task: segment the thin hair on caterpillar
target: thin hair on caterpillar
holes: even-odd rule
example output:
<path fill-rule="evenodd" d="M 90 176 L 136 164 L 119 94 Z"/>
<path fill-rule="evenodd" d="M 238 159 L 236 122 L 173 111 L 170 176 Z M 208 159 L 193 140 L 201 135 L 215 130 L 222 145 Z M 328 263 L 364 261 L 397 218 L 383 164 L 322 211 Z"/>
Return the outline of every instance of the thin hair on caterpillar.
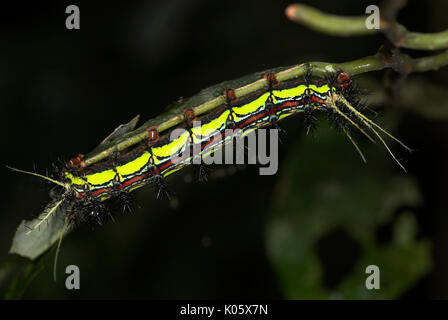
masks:
<path fill-rule="evenodd" d="M 346 72 L 338 71 L 323 79 L 312 79 L 312 68 L 308 66 L 302 79 L 295 79 L 279 82 L 274 73 L 266 73 L 264 78 L 267 82 L 266 86 L 257 92 L 238 97 L 234 89 L 228 88 L 223 91 L 224 103 L 208 113 L 198 117 L 193 107 L 184 108 L 182 112 L 183 123 L 171 129 L 184 128 L 189 132 L 189 140 L 202 138 L 192 133 L 192 124 L 195 119 L 204 120 L 209 124 L 214 122 L 226 112 L 227 116 L 223 126 L 214 125 L 216 130 L 237 129 L 249 131 L 264 127 L 280 128 L 278 124 L 282 117 L 302 113 L 307 134 L 314 131 L 317 125 L 317 112 L 326 112 L 331 123 L 344 133 L 365 162 L 366 158 L 355 141 L 352 134 L 357 131 L 373 142 L 379 141 L 401 168 L 405 170 L 400 162 L 391 151 L 384 138 L 388 137 L 403 146 L 407 151 L 412 150 L 361 112 L 364 105 L 361 101 L 362 91 Z M 63 192 L 59 193 L 49 207 L 44 218 L 31 228 L 33 230 L 39 227 L 63 205 L 71 211 L 67 213 L 69 224 L 78 221 L 95 221 L 101 225 L 105 219 L 113 219 L 107 204 L 113 199 L 121 201 L 123 211 L 129 210 L 132 201 L 129 196 L 132 190 L 150 183 L 155 189 L 157 199 L 165 198 L 169 200 L 173 194 L 168 188 L 165 178 L 170 174 L 191 163 L 192 158 L 184 158 L 185 164 L 179 164 L 165 160 L 181 149 L 173 151 L 161 157 L 160 152 L 171 142 L 168 138 L 170 131 L 163 135 L 159 133 L 157 126 L 147 127 L 148 140 L 120 152 L 116 151 L 100 162 L 85 167 L 84 156 L 80 154 L 62 165 L 58 171 L 58 178 L 53 178 L 48 176 L 9 167 L 11 170 L 36 176 L 62 188 Z M 199 180 L 207 181 L 207 168 L 201 164 L 197 169 Z M 259 108 L 245 108 L 256 102 L 261 104 Z M 124 173 L 126 165 L 132 168 L 129 172 Z M 210 146 L 222 147 L 219 141 Z M 200 142 L 202 147 L 206 140 L 210 144 L 210 139 L 205 139 Z M 144 166 L 137 165 L 144 157 Z M 266 97 L 264 102 L 257 102 L 261 97 Z M 175 143 L 182 145 L 179 138 Z"/>
<path fill-rule="evenodd" d="M 353 137 L 353 133 L 359 132 L 372 142 L 380 142 L 403 171 L 407 171 L 391 150 L 384 138 L 389 138 L 401 145 L 408 151 L 412 150 L 361 112 L 365 106 L 361 101 L 363 92 L 346 72 L 339 71 L 322 80 L 312 79 L 312 69 L 308 67 L 302 79 L 294 79 L 282 82 L 277 81 L 275 74 L 271 73 L 266 74 L 267 85 L 256 92 L 241 96 L 236 96 L 236 90 L 227 88 L 223 93 L 224 103 L 203 115 L 197 116 L 193 107 L 184 108 L 178 116 L 183 117 L 184 122 L 161 134 L 155 125 L 146 128 L 148 139 L 124 150 L 114 152 L 103 160 L 87 166 L 83 155 L 79 154 L 54 170 L 56 176 L 44 175 L 7 166 L 10 170 L 38 177 L 60 189 L 54 194 L 52 202 L 46 207 L 40 220 L 28 228 L 27 234 L 40 229 L 54 214 L 63 213 L 64 224 L 60 232 L 56 253 L 54 268 L 56 269 L 57 259 L 63 238 L 67 231 L 85 222 L 93 226 L 101 225 L 107 220 L 115 221 L 111 209 L 120 203 L 123 212 L 130 211 L 133 190 L 145 185 L 150 184 L 155 190 L 157 199 L 171 199 L 173 192 L 169 190 L 166 177 L 191 163 L 193 158 L 185 158 L 183 163 L 170 162 L 169 158 L 180 151 L 185 146 L 179 137 L 173 141 L 181 149 L 170 149 L 166 152 L 167 146 L 173 142 L 168 138 L 171 131 L 178 128 L 187 129 L 191 141 L 203 138 L 192 132 L 192 122 L 197 119 L 203 121 L 222 134 L 224 129 L 253 131 L 259 128 L 270 127 L 279 128 L 278 121 L 285 117 L 301 113 L 307 133 L 313 133 L 317 125 L 317 112 L 325 112 L 333 125 L 344 133 L 365 162 L 366 158 Z M 201 164 L 196 175 L 202 180 L 207 181 L 207 167 Z M 204 138 L 200 142 L 201 149 L 206 140 L 212 146 L 223 148 L 220 142 Z M 228 115 L 222 120 L 218 121 L 222 115 Z M 262 97 L 266 101 L 259 101 Z M 255 103 L 256 108 L 251 107 Z"/>

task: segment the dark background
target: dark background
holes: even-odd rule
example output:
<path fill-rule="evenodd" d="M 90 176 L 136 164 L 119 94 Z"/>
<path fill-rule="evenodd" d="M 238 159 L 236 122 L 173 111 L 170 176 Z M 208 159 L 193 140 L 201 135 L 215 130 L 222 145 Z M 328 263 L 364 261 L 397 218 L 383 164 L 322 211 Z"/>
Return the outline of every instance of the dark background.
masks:
<path fill-rule="evenodd" d="M 286 66 L 309 61 L 347 61 L 374 54 L 384 41 L 382 36 L 339 38 L 321 34 L 289 21 L 283 13 L 290 1 L 254 1 L 164 0 L 123 2 L 119 4 L 79 1 L 68 3 L 53 1 L 0 5 L 0 97 L 3 164 L 44 173 L 58 157 L 67 160 L 79 153 L 88 153 L 117 126 L 139 113 L 144 121 L 164 111 L 166 106 L 182 97 L 188 97 L 211 85 L 273 67 Z M 24 296 L 28 298 L 279 298 L 285 297 L 266 252 L 265 227 L 269 220 L 269 206 L 277 176 L 259 176 L 256 166 L 234 172 L 216 167 L 215 172 L 227 172 L 225 177 L 213 179 L 207 184 L 188 183 L 183 180 L 191 174 L 188 170 L 167 180 L 178 196 L 175 202 L 156 201 L 151 186 L 137 191 L 133 214 L 117 214 L 116 222 L 100 227 L 83 226 L 64 240 L 60 257 L 59 278 L 63 278 L 64 265 L 75 264 L 81 268 L 82 290 L 74 292 L 65 290 L 63 280 L 53 283 L 51 263 L 38 277 Z M 406 157 L 404 161 L 410 176 L 415 177 L 423 197 L 422 205 L 416 209 L 420 237 L 432 240 L 432 271 L 407 289 L 402 297 L 444 298 L 448 296 L 448 249 L 446 196 L 448 179 L 446 144 L 448 132 L 446 119 L 428 119 L 415 112 L 403 111 L 403 119 L 396 133 L 420 151 Z M 36 179 L 14 173 L 2 168 L 2 200 L 0 215 L 0 262 L 5 261 L 15 229 L 21 221 L 39 213 L 48 199 L 47 192 Z M 448 8 L 445 1 L 412 1 L 400 12 L 399 20 L 411 30 L 434 32 L 446 29 L 446 19 L 441 18 Z M 303 1 L 328 12 L 345 15 L 361 15 L 373 1 Z M 292 120 L 285 125 L 289 133 L 280 151 L 280 159 L 299 141 L 305 139 L 303 129 Z M 65 29 L 65 7 L 69 4 L 78 4 L 81 14 L 81 30 Z M 447 70 L 423 74 L 429 81 L 446 83 Z M 345 250 L 335 240 L 329 251 Z M 337 268 L 338 257 L 325 262 Z M 381 81 L 385 73 L 378 72 L 372 75 Z M 390 171 L 397 171 L 391 159 Z M 315 170 L 336 170 L 334 166 Z"/>

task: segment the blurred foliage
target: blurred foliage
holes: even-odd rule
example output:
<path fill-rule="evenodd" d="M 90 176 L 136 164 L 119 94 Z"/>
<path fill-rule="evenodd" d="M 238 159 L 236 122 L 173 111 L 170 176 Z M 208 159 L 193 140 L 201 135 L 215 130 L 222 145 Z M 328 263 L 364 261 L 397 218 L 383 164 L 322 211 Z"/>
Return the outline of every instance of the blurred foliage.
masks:
<path fill-rule="evenodd" d="M 8 262 L 0 266 L 0 287 L 2 291 L 0 296 L 7 300 L 16 299 L 21 299 L 29 286 L 35 278 L 45 267 L 45 260 L 47 260 L 48 255 L 31 262 L 26 259 L 15 257 Z"/>
<path fill-rule="evenodd" d="M 448 118 L 448 101 L 446 89 L 446 84 L 436 83 L 430 81 L 426 81 L 422 78 L 417 78 L 410 81 L 408 80 L 405 86 L 402 90 L 402 93 L 400 97 L 400 105 L 404 106 L 416 113 L 428 119 L 441 120 Z"/>
<path fill-rule="evenodd" d="M 267 238 L 268 252 L 284 291 L 285 297 L 289 299 L 323 299 L 332 298 L 355 299 L 377 298 L 382 299 L 397 298 L 431 269 L 430 243 L 426 240 L 416 240 L 417 226 L 413 211 L 400 212 L 400 208 L 420 205 L 420 196 L 417 186 L 411 177 L 398 173 L 389 176 L 387 169 L 391 162 L 384 152 L 377 150 L 368 153 L 368 165 L 363 164 L 352 145 L 341 135 L 337 135 L 327 127 L 321 127 L 314 139 L 306 139 L 303 145 L 294 147 L 283 169 L 276 188 L 275 199 L 272 206 L 272 218 L 267 227 Z M 325 276 L 333 270 L 326 270 L 325 263 L 319 255 L 319 245 L 326 239 L 327 253 L 331 258 L 331 267 L 338 271 L 338 265 L 354 260 L 347 273 L 332 287 L 325 286 Z M 365 286 L 365 268 L 371 264 L 379 266 L 381 274 L 381 290 L 367 290 Z M 392 224 L 392 241 L 383 244 L 378 238 L 379 227 Z M 394 214 L 400 215 L 394 220 Z M 346 238 L 345 242 L 337 241 Z"/>

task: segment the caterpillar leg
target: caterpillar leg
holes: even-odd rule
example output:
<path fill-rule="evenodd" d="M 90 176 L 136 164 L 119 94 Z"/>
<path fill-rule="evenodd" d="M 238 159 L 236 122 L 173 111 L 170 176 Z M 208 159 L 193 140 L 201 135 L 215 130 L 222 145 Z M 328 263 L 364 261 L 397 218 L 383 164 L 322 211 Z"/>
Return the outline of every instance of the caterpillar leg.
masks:
<path fill-rule="evenodd" d="M 305 107 L 304 112 L 304 114 L 303 123 L 306 129 L 306 135 L 308 135 L 310 133 L 314 136 L 317 126 L 317 118 L 315 115 L 314 109 L 311 107 Z"/>
<path fill-rule="evenodd" d="M 194 167 L 195 173 L 196 178 L 197 176 L 198 182 L 208 182 L 208 174 L 211 170 L 208 165 L 202 164 L 198 164 L 200 165 L 195 165 L 195 169 Z"/>
<path fill-rule="evenodd" d="M 132 206 L 131 206 L 134 201 L 135 196 L 134 198 L 133 194 L 130 193 L 126 191 L 122 191 L 118 193 L 118 200 L 122 208 L 122 212 L 125 213 L 127 212 L 132 213 Z"/>
<path fill-rule="evenodd" d="M 154 180 L 156 188 L 156 195 L 157 199 L 164 199 L 171 200 L 172 192 L 168 189 L 168 185 L 165 180 L 161 175 L 157 175 Z"/>

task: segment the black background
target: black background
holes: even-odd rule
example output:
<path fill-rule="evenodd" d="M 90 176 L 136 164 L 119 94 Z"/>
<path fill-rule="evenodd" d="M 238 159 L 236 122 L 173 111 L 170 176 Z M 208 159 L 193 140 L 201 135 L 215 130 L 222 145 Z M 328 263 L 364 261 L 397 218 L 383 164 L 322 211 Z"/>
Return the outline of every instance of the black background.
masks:
<path fill-rule="evenodd" d="M 382 36 L 339 38 L 320 34 L 290 21 L 283 15 L 289 1 L 256 1 L 165 0 L 121 2 L 116 4 L 87 1 L 66 2 L 54 1 L 7 4 L 0 4 L 0 97 L 2 141 L 2 164 L 43 172 L 58 158 L 67 160 L 79 153 L 88 153 L 117 126 L 139 113 L 144 121 L 161 113 L 167 105 L 182 97 L 188 97 L 211 85 L 265 69 L 311 61 L 347 61 L 375 53 L 384 40 Z M 188 184 L 183 181 L 186 174 L 180 174 L 168 181 L 178 195 L 178 206 L 156 200 L 150 187 L 138 192 L 133 215 L 118 215 L 117 223 L 98 228 L 82 227 L 63 242 L 60 265 L 78 264 L 83 272 L 83 290 L 76 292 L 65 291 L 62 281 L 51 283 L 51 268 L 42 273 L 26 294 L 26 298 L 283 298 L 264 248 L 264 226 L 267 206 L 275 177 L 259 177 L 255 167 L 205 184 Z M 428 121 L 409 113 L 399 132 L 410 145 L 419 146 L 420 151 L 406 160 L 410 174 L 417 178 L 424 197 L 424 203 L 418 217 L 422 236 L 429 237 L 434 241 L 434 269 L 403 297 L 439 298 L 448 296 L 448 261 L 447 212 L 446 121 Z M 2 199 L 0 218 L 0 261 L 8 258 L 6 253 L 15 230 L 20 221 L 38 213 L 48 198 L 46 191 L 35 179 L 12 173 L 2 168 Z M 400 14 L 400 21 L 410 29 L 425 32 L 439 31 L 431 19 L 437 6 L 447 9 L 444 1 L 412 1 Z M 360 15 L 372 1 L 305 1 L 334 14 Z M 65 29 L 65 8 L 69 3 L 78 5 L 81 12 L 81 30 Z M 281 153 L 286 152 L 291 140 L 303 139 L 303 129 L 290 125 L 288 137 Z M 446 70 L 425 73 L 425 77 L 444 82 L 448 79 Z"/>

